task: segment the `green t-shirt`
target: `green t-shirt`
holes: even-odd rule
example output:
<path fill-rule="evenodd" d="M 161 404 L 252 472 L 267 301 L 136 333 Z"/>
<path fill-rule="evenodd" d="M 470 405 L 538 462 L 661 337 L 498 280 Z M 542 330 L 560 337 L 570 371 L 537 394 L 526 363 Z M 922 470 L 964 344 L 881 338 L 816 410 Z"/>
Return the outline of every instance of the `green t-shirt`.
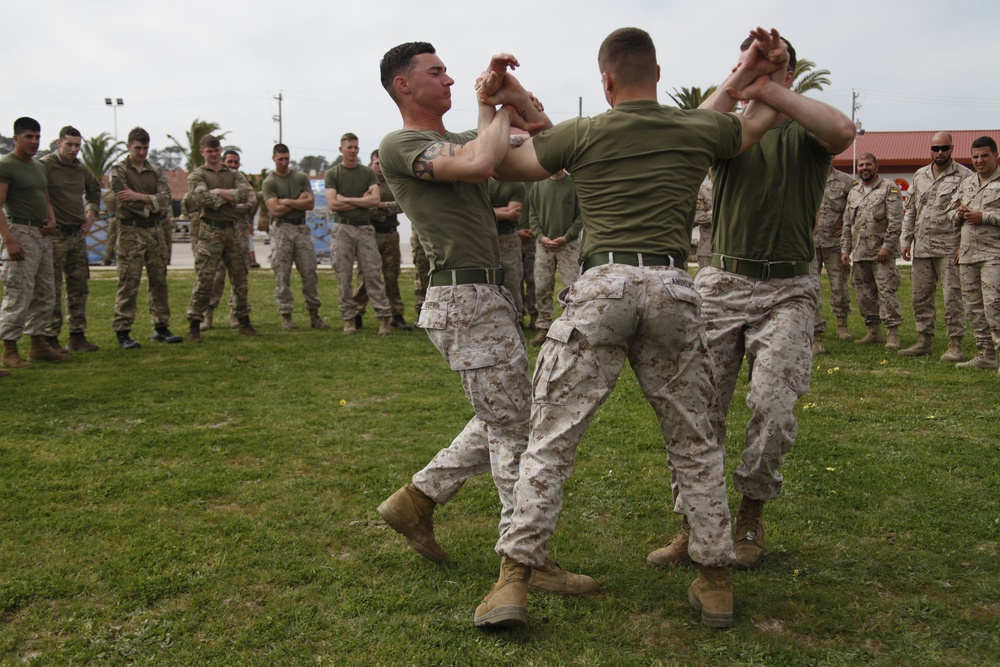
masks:
<path fill-rule="evenodd" d="M 567 175 L 561 179 L 557 180 L 548 179 L 535 183 L 528 197 L 530 205 L 530 227 L 536 239 L 544 237 L 551 239 L 565 237 L 569 242 L 578 239 L 582 225 L 582 221 L 577 194 L 571 177 Z"/>
<path fill-rule="evenodd" d="M 312 188 L 308 178 L 304 173 L 292 170 L 286 175 L 282 176 L 273 171 L 268 174 L 262 185 L 262 195 L 265 203 L 271 199 L 296 199 L 304 192 L 312 192 Z M 294 211 L 281 219 L 293 221 L 305 219 L 305 212 Z"/>
<path fill-rule="evenodd" d="M 429 130 L 404 130 L 393 131 L 382 139 L 379 152 L 383 174 L 402 209 L 411 221 L 419 237 L 433 271 L 467 268 L 496 268 L 501 266 L 495 216 L 489 199 L 487 183 L 439 182 L 418 179 L 412 172 L 412 164 L 431 144 L 441 141 L 463 145 L 476 137 L 476 131 L 440 134 Z"/>
<path fill-rule="evenodd" d="M 0 159 L 0 182 L 9 185 L 4 207 L 9 223 L 12 218 L 39 221 L 48 217 L 48 204 L 45 196 L 48 182 L 45 168 L 41 163 L 33 159 L 27 164 L 12 153 Z"/>
<path fill-rule="evenodd" d="M 490 179 L 489 184 L 489 193 L 491 205 L 495 208 L 502 208 L 507 206 L 512 202 L 516 202 L 522 204 L 522 210 L 521 215 L 523 215 L 523 207 L 527 198 L 525 186 L 519 182 L 503 182 Z M 518 228 L 521 219 L 520 215 L 517 221 L 507 220 L 497 220 L 498 228 L 505 228 L 510 230 L 514 230 Z"/>
<path fill-rule="evenodd" d="M 822 200 L 832 157 L 801 125 L 788 118 L 768 131 L 760 142 L 735 158 L 720 161 L 713 169 L 714 186 L 712 252 L 738 258 L 773 261 L 811 261 L 814 255 L 813 236 L 817 213 Z"/>
<path fill-rule="evenodd" d="M 374 170 L 367 166 L 359 164 L 352 168 L 347 168 L 342 164 L 338 164 L 325 171 L 325 187 L 335 189 L 337 193 L 347 197 L 362 197 L 372 185 L 377 185 L 378 181 Z M 369 221 L 371 208 L 358 208 L 346 211 L 332 211 L 332 215 L 337 218 L 345 218 L 355 220 Z"/>
<path fill-rule="evenodd" d="M 600 252 L 620 251 L 687 256 L 698 189 L 712 162 L 735 155 L 741 147 L 742 133 L 739 119 L 733 115 L 704 110 L 687 111 L 659 105 L 656 101 L 621 102 L 612 110 L 595 117 L 572 119 L 534 137 L 533 143 L 540 166 L 553 173 L 564 167 L 571 172 L 579 199 L 585 231 L 581 259 Z"/>

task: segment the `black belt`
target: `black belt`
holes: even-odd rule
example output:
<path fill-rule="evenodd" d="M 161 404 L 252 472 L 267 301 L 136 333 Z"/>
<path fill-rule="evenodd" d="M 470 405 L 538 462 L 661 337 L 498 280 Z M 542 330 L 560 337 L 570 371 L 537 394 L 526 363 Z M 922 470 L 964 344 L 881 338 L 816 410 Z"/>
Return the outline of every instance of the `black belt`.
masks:
<path fill-rule="evenodd" d="M 505 270 L 500 267 L 495 269 L 467 269 L 445 270 L 431 273 L 429 285 L 433 287 L 474 284 L 504 285 Z"/>
<path fill-rule="evenodd" d="M 14 224 L 18 224 L 32 227 L 41 228 L 45 226 L 46 222 L 42 220 L 37 220 L 25 218 L 18 218 L 12 217 L 8 220 Z"/>
<path fill-rule="evenodd" d="M 61 225 L 57 228 L 61 235 L 66 236 L 72 235 L 80 233 L 82 226 L 80 225 Z"/>
<path fill-rule="evenodd" d="M 686 270 L 686 259 L 675 255 L 664 255 L 644 253 L 622 252 L 605 252 L 603 253 L 596 253 L 587 257 L 582 263 L 582 270 L 586 271 L 594 267 L 609 264 L 619 264 L 637 267 L 655 267 L 672 266 L 679 269 Z"/>
<path fill-rule="evenodd" d="M 388 226 L 382 226 L 377 224 L 373 224 L 374 229 L 377 234 L 388 234 L 392 233 L 396 231 L 396 226 L 386 225 Z"/>
<path fill-rule="evenodd" d="M 517 232 L 516 225 L 510 224 L 498 223 L 498 235 L 508 235 Z"/>
<path fill-rule="evenodd" d="M 305 223 L 305 218 L 293 219 L 279 218 L 275 218 L 271 221 L 275 224 L 281 224 L 300 225 Z"/>
<path fill-rule="evenodd" d="M 358 227 L 367 226 L 371 226 L 371 221 L 367 219 L 336 218 L 335 216 L 334 221 L 337 223 L 346 224 L 352 226 Z"/>
<path fill-rule="evenodd" d="M 127 219 L 119 218 L 119 224 L 126 226 L 130 226 L 140 228 L 154 228 L 160 224 L 160 220 L 136 219 Z"/>
<path fill-rule="evenodd" d="M 811 261 L 782 261 L 776 262 L 741 259 L 734 258 L 718 254 L 713 254 L 711 262 L 712 266 L 738 275 L 765 280 L 772 278 L 788 278 L 809 275 L 811 271 Z"/>
<path fill-rule="evenodd" d="M 234 227 L 236 221 L 228 220 L 225 221 L 221 220 L 212 220 L 205 218 L 202 219 L 203 224 L 205 224 L 211 227 L 221 229 L 226 229 Z"/>

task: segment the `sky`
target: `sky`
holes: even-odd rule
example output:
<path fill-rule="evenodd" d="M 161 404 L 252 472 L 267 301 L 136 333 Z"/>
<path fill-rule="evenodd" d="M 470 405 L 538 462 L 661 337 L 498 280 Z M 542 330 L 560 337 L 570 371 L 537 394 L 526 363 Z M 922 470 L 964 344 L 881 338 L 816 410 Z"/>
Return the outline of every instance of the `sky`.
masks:
<path fill-rule="evenodd" d="M 170 146 L 169 133 L 181 139 L 195 118 L 214 121 L 230 133 L 223 142 L 241 147 L 245 171 L 271 167 L 271 147 L 279 138 L 277 95 L 282 95 L 282 138 L 296 159 L 309 154 L 335 159 L 342 133 L 356 132 L 365 158 L 386 133 L 401 126 L 399 113 L 379 82 L 378 63 L 386 49 L 406 41 L 432 42 L 455 80 L 452 109 L 444 120 L 449 130 L 464 130 L 476 126 L 473 81 L 495 52 L 510 52 L 520 59 L 519 80 L 541 100 L 555 123 L 582 113 L 590 116 L 606 111 L 595 55 L 602 40 L 614 28 L 634 25 L 648 31 L 656 44 L 661 71 L 660 102 L 671 103 L 666 93 L 682 86 L 706 87 L 721 82 L 738 57 L 738 45 L 753 26 L 775 27 L 790 39 L 799 55 L 831 71 L 831 85 L 815 97 L 851 115 L 852 90 L 859 94 L 857 117 L 868 131 L 1000 129 L 1000 86 L 994 63 L 1000 14 L 997 1 L 825 3 L 783 0 L 764 2 L 644 0 L 561 3 L 515 0 L 494 4 L 474 2 L 343 2 L 178 0 L 154 3 L 147 0 L 35 0 L 31 4 L 0 0 L 5 29 L 0 40 L 0 133 L 10 137 L 14 119 L 25 114 L 41 121 L 44 146 L 67 124 L 75 125 L 86 138 L 106 131 L 123 139 L 136 124 L 150 131 L 152 149 Z M 105 106 L 104 97 L 122 98 L 125 106 L 115 109 Z"/>

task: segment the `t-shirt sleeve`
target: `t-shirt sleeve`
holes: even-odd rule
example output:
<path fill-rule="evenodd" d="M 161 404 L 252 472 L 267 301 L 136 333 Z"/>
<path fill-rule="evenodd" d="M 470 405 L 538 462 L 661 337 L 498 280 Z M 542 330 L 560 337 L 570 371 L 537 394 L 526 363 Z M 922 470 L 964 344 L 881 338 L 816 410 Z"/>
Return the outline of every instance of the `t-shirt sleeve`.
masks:
<path fill-rule="evenodd" d="M 269 200 L 278 198 L 278 196 L 273 178 L 266 177 L 262 185 L 262 197 L 265 202 Z"/>
<path fill-rule="evenodd" d="M 376 175 L 373 169 L 369 167 L 365 167 L 367 171 L 368 177 L 368 186 L 369 188 L 374 185 L 378 185 L 378 180 Z"/>
<path fill-rule="evenodd" d="M 12 174 L 8 164 L 4 161 L 0 161 L 0 183 L 10 185 L 12 182 Z"/>
<path fill-rule="evenodd" d="M 716 160 L 723 160 L 731 158 L 738 154 L 742 145 L 742 125 L 739 118 L 733 113 L 726 113 L 710 112 L 715 114 L 717 122 L 719 134 L 718 148 L 715 156 Z"/>
<path fill-rule="evenodd" d="M 337 189 L 338 185 L 336 177 L 335 170 L 332 168 L 325 172 L 325 188 L 330 189 Z"/>
<path fill-rule="evenodd" d="M 572 173 L 573 169 L 570 152 L 575 143 L 573 140 L 577 133 L 578 118 L 563 122 L 548 130 L 541 132 L 531 140 L 539 163 L 548 173 L 555 173 L 564 168 Z"/>

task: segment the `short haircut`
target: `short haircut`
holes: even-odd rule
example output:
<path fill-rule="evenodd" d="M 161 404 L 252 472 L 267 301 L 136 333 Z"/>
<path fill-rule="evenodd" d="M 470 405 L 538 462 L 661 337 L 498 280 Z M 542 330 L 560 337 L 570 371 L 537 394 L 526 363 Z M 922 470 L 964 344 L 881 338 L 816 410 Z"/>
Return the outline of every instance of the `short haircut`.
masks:
<path fill-rule="evenodd" d="M 780 38 L 784 42 L 788 52 L 789 58 L 787 69 L 794 72 L 797 62 L 796 51 L 788 39 L 783 36 Z M 740 52 L 746 51 L 752 45 L 755 40 L 753 36 L 747 38 L 740 44 Z"/>
<path fill-rule="evenodd" d="M 866 153 L 861 153 L 858 157 L 858 161 L 868 158 L 878 167 L 878 161 L 877 157 L 873 154 L 869 152 L 864 152 Z"/>
<path fill-rule="evenodd" d="M 135 142 L 143 144 L 150 144 L 150 136 L 147 131 L 140 127 L 135 127 L 128 133 L 127 142 L 130 145 Z"/>
<path fill-rule="evenodd" d="M 646 31 L 632 27 L 616 29 L 604 39 L 600 47 L 598 55 L 598 62 L 601 72 L 613 75 L 620 84 L 627 86 L 652 83 L 656 83 L 656 52 L 652 39 Z"/>
<path fill-rule="evenodd" d="M 989 148 L 992 153 L 997 154 L 997 142 L 993 138 L 984 135 L 974 140 L 970 148 Z"/>
<path fill-rule="evenodd" d="M 230 155 L 236 155 L 238 159 L 239 157 L 240 159 L 240 154 L 236 151 L 231 149 L 227 149 L 223 154 L 223 159 L 227 158 Z"/>
<path fill-rule="evenodd" d="M 370 156 L 370 160 L 372 160 L 375 158 L 379 157 L 379 150 L 377 147 L 376 149 L 372 151 Z"/>
<path fill-rule="evenodd" d="M 387 91 L 394 101 L 398 101 L 393 83 L 395 77 L 409 70 L 413 58 L 422 54 L 435 54 L 437 50 L 428 42 L 408 42 L 394 47 L 385 53 L 380 63 L 380 78 L 383 88 Z"/>
<path fill-rule="evenodd" d="M 290 154 L 288 146 L 282 143 L 278 143 L 273 146 L 272 156 L 280 154 Z"/>
<path fill-rule="evenodd" d="M 221 146 L 221 143 L 218 138 L 213 135 L 209 134 L 204 136 L 200 139 L 199 144 L 200 148 L 216 148 Z"/>
<path fill-rule="evenodd" d="M 68 136 L 77 137 L 82 137 L 81 132 L 72 126 L 68 125 L 60 129 L 59 134 L 59 140 L 63 139 Z"/>
<path fill-rule="evenodd" d="M 38 121 L 29 117 L 20 117 L 14 121 L 13 130 L 15 135 L 20 134 L 26 131 L 41 132 L 41 127 Z"/>
<path fill-rule="evenodd" d="M 360 141 L 355 133 L 348 132 L 341 136 L 340 143 L 342 144 L 348 141 Z"/>

